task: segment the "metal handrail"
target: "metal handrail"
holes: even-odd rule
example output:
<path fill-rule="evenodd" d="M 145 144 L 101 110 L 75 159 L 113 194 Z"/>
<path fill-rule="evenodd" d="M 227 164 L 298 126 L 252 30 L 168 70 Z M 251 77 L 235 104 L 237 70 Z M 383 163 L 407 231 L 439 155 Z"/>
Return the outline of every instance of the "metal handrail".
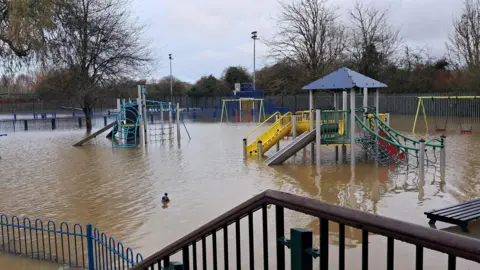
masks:
<path fill-rule="evenodd" d="M 330 204 L 317 200 L 279 191 L 266 190 L 211 221 L 152 255 L 133 267 L 134 270 L 145 269 L 174 254 L 193 243 L 216 232 L 267 205 L 273 205 L 334 222 L 384 236 L 451 255 L 480 263 L 480 241 L 475 239 L 402 221 L 357 210 Z"/>
<path fill-rule="evenodd" d="M 357 116 L 355 116 L 357 123 L 358 123 L 366 130 L 380 140 L 381 140 L 392 145 L 397 146 L 395 147 L 406 149 L 406 150 L 419 151 L 419 149 L 414 147 L 412 147 L 405 145 L 400 144 L 385 138 L 381 136 L 377 133 L 372 130 Z"/>
<path fill-rule="evenodd" d="M 281 115 L 281 113 L 277 111 L 278 112 L 276 112 L 266 119 L 260 124 L 255 127 L 245 138 L 248 145 L 248 137 L 251 135 L 258 129 L 266 123 L 270 121 L 272 118 L 278 115 Z"/>
<path fill-rule="evenodd" d="M 372 111 L 374 112 L 370 112 L 380 124 L 381 125 L 386 129 L 387 129 L 392 132 L 396 135 L 404 139 L 404 140 L 412 142 L 414 144 L 419 144 L 419 140 L 412 138 L 401 133 L 387 125 L 379 116 L 376 112 Z M 435 148 L 444 146 L 441 144 L 441 140 L 437 139 L 430 139 L 432 140 L 428 140 L 425 146 L 429 146 Z M 355 110 L 357 112 L 363 111 L 365 109 L 374 109 L 374 107 L 366 106 L 362 106 L 364 107 L 360 107 Z M 440 144 L 433 144 L 434 141 L 440 142 Z"/>

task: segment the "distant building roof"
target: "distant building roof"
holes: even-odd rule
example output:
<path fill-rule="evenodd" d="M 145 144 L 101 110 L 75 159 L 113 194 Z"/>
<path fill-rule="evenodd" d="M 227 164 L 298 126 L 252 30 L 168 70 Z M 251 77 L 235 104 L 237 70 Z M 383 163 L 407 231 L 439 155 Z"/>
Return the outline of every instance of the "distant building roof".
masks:
<path fill-rule="evenodd" d="M 323 77 L 318 80 L 311 83 L 303 87 L 302 90 L 326 90 L 345 89 L 349 89 L 354 87 L 363 88 L 385 88 L 388 86 L 383 83 L 373 79 L 354 71 L 347 68 L 343 67 Z"/>

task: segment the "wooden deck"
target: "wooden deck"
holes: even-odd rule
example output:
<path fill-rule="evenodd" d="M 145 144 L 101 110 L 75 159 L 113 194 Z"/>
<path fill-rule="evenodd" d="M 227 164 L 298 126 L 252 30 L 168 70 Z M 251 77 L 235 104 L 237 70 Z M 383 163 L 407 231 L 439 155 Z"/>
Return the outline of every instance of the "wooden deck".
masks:
<path fill-rule="evenodd" d="M 434 209 L 428 212 L 425 212 L 425 215 L 430 219 L 429 224 L 433 226 L 437 220 L 438 221 L 458 225 L 464 232 L 468 232 L 468 222 L 480 219 L 480 199 L 476 199 L 469 202 L 464 203 L 440 209 Z"/>

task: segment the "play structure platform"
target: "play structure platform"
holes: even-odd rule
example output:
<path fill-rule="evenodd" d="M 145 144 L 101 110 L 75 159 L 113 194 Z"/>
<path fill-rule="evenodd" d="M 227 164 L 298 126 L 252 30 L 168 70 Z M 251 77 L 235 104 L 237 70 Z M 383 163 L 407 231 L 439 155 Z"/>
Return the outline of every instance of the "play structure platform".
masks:
<path fill-rule="evenodd" d="M 428 164 L 437 162 L 435 151 L 439 151 L 440 170 L 444 173 L 445 165 L 445 137 L 431 138 L 427 141 L 407 136 L 390 127 L 390 117 L 388 113 L 380 113 L 379 90 L 388 86 L 347 68 L 341 68 L 303 87 L 309 94 L 309 110 L 297 112 L 275 113 L 258 126 L 243 139 L 243 153 L 245 158 L 252 155 L 258 156 L 259 160 L 263 160 L 264 154 L 276 145 L 276 152 L 268 157 L 265 164 L 272 165 L 280 165 L 301 149 L 311 146 L 311 158 L 318 166 L 321 162 L 321 152 L 322 146 L 334 146 L 338 161 L 338 147 L 342 146 L 342 159 L 346 159 L 348 145 L 350 150 L 350 162 L 354 164 L 357 158 L 356 152 L 357 148 L 363 151 L 363 155 L 382 164 L 405 163 L 419 169 L 420 175 L 424 175 L 424 167 Z M 314 91 L 326 91 L 333 94 L 333 104 L 327 109 L 315 107 Z M 293 139 L 281 150 L 279 141 L 290 135 Z M 373 88 L 375 94 L 373 105 L 369 103 L 368 91 Z M 363 106 L 356 107 L 357 94 L 363 94 Z M 342 94 L 340 106 L 338 94 Z M 433 156 L 433 160 L 428 159 Z"/>
<path fill-rule="evenodd" d="M 480 219 L 480 199 L 477 199 L 464 203 L 440 209 L 435 209 L 424 214 L 430 219 L 429 224 L 433 226 L 437 220 L 438 221 L 458 225 L 464 232 L 468 232 L 468 222 Z"/>
<path fill-rule="evenodd" d="M 307 111 L 300 111 L 293 114 L 289 112 L 283 115 L 278 112 L 272 115 L 248 134 L 244 141 L 244 150 L 246 155 L 258 155 L 261 150 L 260 155 L 263 155 L 277 144 L 277 151 L 265 161 L 266 165 L 279 165 L 308 145 L 316 143 L 317 135 L 320 134 L 320 142 L 321 146 L 341 146 L 344 148 L 351 145 L 352 141 L 350 131 L 350 112 L 341 110 L 337 111 L 333 110 L 326 110 L 320 112 L 320 130 L 316 129 L 315 117 L 312 117 L 313 112 Z M 356 137 L 354 144 L 359 144 L 367 145 L 375 143 L 380 138 L 387 141 L 398 140 L 391 135 L 391 129 L 387 123 L 389 118 L 389 114 L 378 114 L 371 112 L 362 117 L 356 116 L 356 124 L 361 125 L 365 131 L 371 135 L 367 137 L 360 134 Z M 391 147 L 387 144 L 382 146 L 384 154 L 402 158 L 403 154 L 399 149 Z M 292 141 L 280 150 L 279 142 L 286 137 L 292 137 Z M 263 126 L 267 126 L 253 141 L 248 139 Z M 365 108 L 358 108 L 357 111 L 363 112 Z"/>

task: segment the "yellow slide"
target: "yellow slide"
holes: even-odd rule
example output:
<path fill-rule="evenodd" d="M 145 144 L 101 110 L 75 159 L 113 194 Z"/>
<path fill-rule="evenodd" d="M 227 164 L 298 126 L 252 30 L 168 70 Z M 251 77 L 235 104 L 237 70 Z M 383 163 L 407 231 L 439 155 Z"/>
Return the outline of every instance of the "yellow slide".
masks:
<path fill-rule="evenodd" d="M 247 154 L 257 153 L 257 147 L 258 141 L 262 141 L 262 154 L 268 151 L 274 145 L 281 140 L 291 132 L 292 127 L 292 123 L 291 121 L 293 113 L 289 112 L 283 115 L 277 112 L 268 118 L 262 125 L 274 117 L 280 116 L 278 120 L 273 123 L 254 140 L 250 142 L 247 146 Z M 252 131 L 249 135 L 254 132 Z M 257 128 L 261 126 L 260 124 Z"/>

